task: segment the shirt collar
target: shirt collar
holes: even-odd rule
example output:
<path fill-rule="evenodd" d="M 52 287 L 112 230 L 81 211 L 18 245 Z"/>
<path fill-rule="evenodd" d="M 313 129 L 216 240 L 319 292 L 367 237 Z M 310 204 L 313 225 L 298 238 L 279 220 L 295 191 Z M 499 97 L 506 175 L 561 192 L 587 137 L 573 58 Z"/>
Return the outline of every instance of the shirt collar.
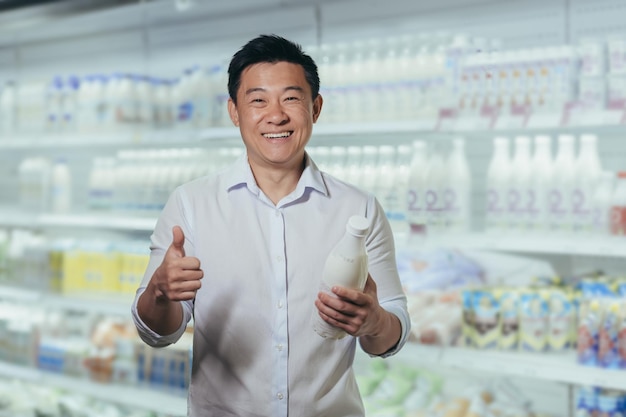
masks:
<path fill-rule="evenodd" d="M 259 195 L 260 191 L 248 162 L 247 152 L 244 151 L 237 159 L 224 173 L 224 184 L 227 192 L 245 185 L 254 195 Z M 307 188 L 313 189 L 326 196 L 328 195 L 328 190 L 321 172 L 309 155 L 305 151 L 305 167 L 294 192 L 290 195 L 295 198 L 298 198 L 304 194 Z"/>

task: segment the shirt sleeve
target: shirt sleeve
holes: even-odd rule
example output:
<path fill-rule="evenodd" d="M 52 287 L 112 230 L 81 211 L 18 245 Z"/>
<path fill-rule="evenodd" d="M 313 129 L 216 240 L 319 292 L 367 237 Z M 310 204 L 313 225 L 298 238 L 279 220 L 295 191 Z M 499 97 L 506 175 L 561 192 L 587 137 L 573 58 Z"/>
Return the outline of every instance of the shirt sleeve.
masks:
<path fill-rule="evenodd" d="M 183 319 L 178 329 L 170 335 L 159 335 L 147 326 L 139 316 L 137 309 L 137 303 L 139 298 L 144 291 L 152 276 L 162 261 L 164 256 L 172 241 L 172 228 L 177 225 L 181 227 L 185 236 L 184 250 L 187 256 L 194 256 L 193 229 L 185 210 L 185 195 L 180 187 L 173 192 L 160 215 L 151 237 L 150 252 L 150 258 L 141 283 L 137 291 L 131 307 L 131 312 L 134 323 L 140 337 L 147 344 L 154 347 L 163 347 L 174 343 L 180 339 L 193 315 L 193 300 L 182 301 Z"/>
<path fill-rule="evenodd" d="M 382 207 L 374 196 L 369 196 L 366 218 L 370 218 L 370 231 L 366 241 L 366 246 L 368 254 L 369 271 L 377 286 L 379 302 L 382 308 L 398 317 L 401 325 L 401 335 L 397 344 L 391 349 L 383 354 L 370 356 L 390 357 L 400 351 L 409 337 L 411 324 L 407 306 L 407 298 L 403 290 L 398 273 L 393 233 Z"/>

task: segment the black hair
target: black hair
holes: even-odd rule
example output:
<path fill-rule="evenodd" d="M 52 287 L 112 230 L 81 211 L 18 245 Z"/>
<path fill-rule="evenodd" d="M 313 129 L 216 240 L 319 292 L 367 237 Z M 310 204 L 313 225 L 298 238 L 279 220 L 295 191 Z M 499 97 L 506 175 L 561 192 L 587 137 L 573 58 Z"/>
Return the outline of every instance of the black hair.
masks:
<path fill-rule="evenodd" d="M 312 58 L 303 52 L 302 47 L 298 44 L 276 35 L 261 35 L 256 38 L 252 39 L 233 55 L 228 68 L 228 88 L 229 96 L 236 105 L 236 97 L 240 84 L 242 72 L 249 66 L 259 63 L 266 63 L 287 62 L 300 65 L 303 67 L 306 80 L 311 88 L 313 101 L 318 96 L 319 92 L 320 83 L 317 66 Z"/>

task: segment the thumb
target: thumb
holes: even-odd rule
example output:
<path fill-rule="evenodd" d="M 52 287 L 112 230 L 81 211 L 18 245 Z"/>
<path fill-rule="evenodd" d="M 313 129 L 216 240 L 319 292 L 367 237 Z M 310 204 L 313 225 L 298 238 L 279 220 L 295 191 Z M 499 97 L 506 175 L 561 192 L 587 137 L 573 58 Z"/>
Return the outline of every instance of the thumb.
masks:
<path fill-rule="evenodd" d="M 173 236 L 171 247 L 175 249 L 183 256 L 185 256 L 184 246 L 185 238 L 184 234 L 180 226 L 174 226 L 172 230 Z"/>

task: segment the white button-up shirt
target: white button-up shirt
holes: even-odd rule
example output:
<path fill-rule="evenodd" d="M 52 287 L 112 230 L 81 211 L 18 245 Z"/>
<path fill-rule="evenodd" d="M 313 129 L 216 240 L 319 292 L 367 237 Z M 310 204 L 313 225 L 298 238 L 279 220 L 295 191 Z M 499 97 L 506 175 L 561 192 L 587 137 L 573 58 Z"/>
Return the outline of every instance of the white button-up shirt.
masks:
<path fill-rule="evenodd" d="M 318 292 L 325 260 L 332 248 L 345 232 L 348 218 L 356 214 L 368 217 L 371 225 L 366 241 L 370 273 L 376 283 L 381 306 L 399 317 L 402 327 L 400 342 L 382 357 L 392 355 L 402 347 L 408 336 L 410 324 L 405 297 L 398 276 L 392 232 L 381 207 L 373 196 L 320 171 L 307 155 L 305 169 L 295 190 L 276 205 L 258 188 L 244 154 L 235 164 L 215 175 L 203 177 L 179 187 L 171 196 L 160 216 L 151 239 L 150 262 L 136 297 L 142 293 L 172 241 L 172 226 L 179 225 L 185 234 L 185 255 L 198 257 L 205 277 L 194 301 L 183 302 L 184 319 L 178 331 L 170 335 L 157 335 L 138 318 L 135 301 L 132 308 L 133 317 L 142 339 L 152 346 L 165 346 L 178 340 L 193 315 L 194 323 L 192 374 L 188 400 L 189 416 L 288 417 L 328 416 L 333 417 L 363 416 L 364 411 L 352 367 L 357 340 L 349 335 L 339 340 L 325 340 L 312 329 L 311 316 L 318 313 L 314 303 Z"/>

